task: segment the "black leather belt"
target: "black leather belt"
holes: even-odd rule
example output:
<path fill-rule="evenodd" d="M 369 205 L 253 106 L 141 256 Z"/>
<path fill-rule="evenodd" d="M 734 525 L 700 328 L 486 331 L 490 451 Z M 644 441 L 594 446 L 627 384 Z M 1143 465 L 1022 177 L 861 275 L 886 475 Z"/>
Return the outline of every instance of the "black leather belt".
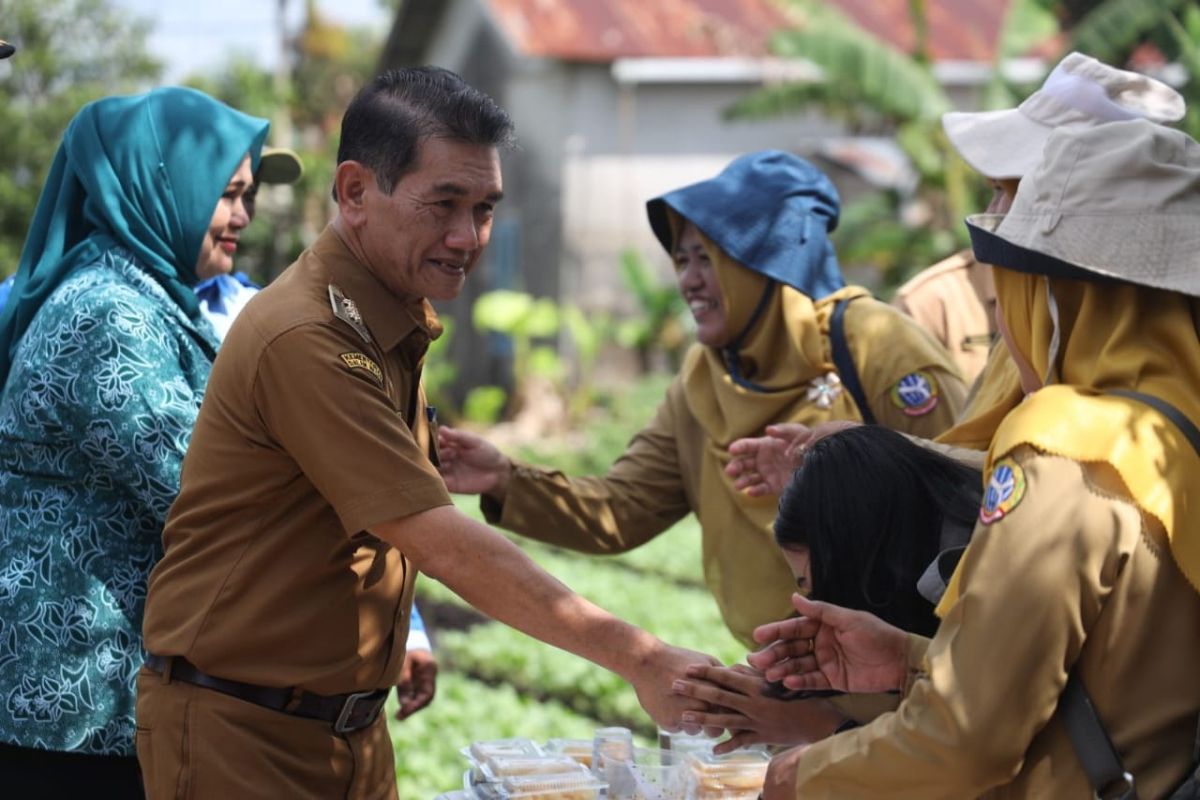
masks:
<path fill-rule="evenodd" d="M 385 689 L 328 696 L 289 688 L 267 687 L 219 678 L 205 673 L 182 657 L 166 657 L 150 654 L 145 661 L 146 667 L 162 675 L 170 666 L 170 678 L 216 691 L 286 714 L 329 722 L 336 733 L 347 733 L 365 728 L 374 723 L 385 703 L 389 690 Z"/>

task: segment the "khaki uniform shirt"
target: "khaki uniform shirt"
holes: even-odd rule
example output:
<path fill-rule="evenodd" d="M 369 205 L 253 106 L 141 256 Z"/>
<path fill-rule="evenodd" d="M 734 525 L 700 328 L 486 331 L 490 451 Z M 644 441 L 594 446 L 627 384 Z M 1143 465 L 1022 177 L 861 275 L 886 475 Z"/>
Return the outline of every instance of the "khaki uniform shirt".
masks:
<path fill-rule="evenodd" d="M 1087 798 L 1092 792 L 1055 707 L 1074 664 L 1142 797 L 1162 797 L 1187 773 L 1200 705 L 1200 598 L 1173 562 L 1161 527 L 1126 499 L 1120 480 L 1108 466 L 1088 467 L 1023 446 L 1010 454 L 1025 472 L 1024 498 L 996 522 L 978 525 L 961 566 L 961 595 L 923 654 L 899 710 L 864 727 L 811 745 L 798 765 L 798 799 L 845 798 Z"/>
<path fill-rule="evenodd" d="M 430 458 L 430 434 L 419 382 L 421 362 L 437 320 L 422 299 L 396 297 L 351 255 L 330 227 L 315 244 L 249 304 L 235 323 L 216 360 L 183 468 L 180 493 L 165 524 L 165 555 L 151 575 L 144 625 L 146 650 L 162 656 L 182 656 L 213 676 L 268 686 L 295 686 L 325 695 L 393 686 L 400 678 L 415 573 L 403 554 L 365 531 L 373 525 L 450 503 L 450 498 Z M 330 284 L 348 298 L 334 314 Z"/>
<path fill-rule="evenodd" d="M 990 266 L 976 262 L 970 250 L 965 250 L 922 271 L 899 288 L 893 300 L 893 305 L 913 318 L 945 346 L 968 384 L 974 381 L 986 365 L 990 346 L 996 332 L 994 320 L 995 292 Z"/>
<path fill-rule="evenodd" d="M 590 553 L 614 553 L 630 550 L 652 539 L 690 512 L 699 511 L 700 463 L 708 437 L 688 407 L 682 379 L 675 379 L 651 422 L 635 435 L 625 451 L 604 477 L 569 478 L 560 472 L 518 464 L 509 483 L 503 508 L 486 496 L 480 504 L 489 522 L 538 540 Z M 754 626 L 789 616 L 796 582 L 769 529 L 757 530 L 750 522 L 736 530 L 715 529 L 701 518 L 706 579 L 732 633 L 751 647 Z M 893 311 L 866 299 L 851 303 L 846 310 L 846 334 L 852 352 L 866 355 L 856 364 L 864 391 L 878 424 L 929 439 L 950 426 L 960 410 L 966 389 L 951 368 L 919 363 L 882 369 L 868 355 L 897 342 L 858 342 L 855 335 L 872 328 L 873 314 Z M 918 369 L 927 371 L 937 382 L 941 400 L 930 412 L 919 416 L 907 416 L 890 397 L 895 374 Z M 776 504 L 777 498 L 760 498 L 756 502 Z"/>

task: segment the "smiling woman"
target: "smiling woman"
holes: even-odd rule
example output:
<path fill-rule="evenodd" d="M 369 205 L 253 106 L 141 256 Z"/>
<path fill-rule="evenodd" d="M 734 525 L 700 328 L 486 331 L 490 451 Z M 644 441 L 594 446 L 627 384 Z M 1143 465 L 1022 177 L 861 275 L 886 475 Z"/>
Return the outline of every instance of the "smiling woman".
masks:
<path fill-rule="evenodd" d="M 0 714 L 0 772 L 13 796 L 141 796 L 142 785 L 134 750 L 134 679 L 142 660 L 141 627 L 147 575 L 160 554 L 162 525 L 179 486 L 179 472 L 218 342 L 191 289 L 201 274 L 228 269 L 245 214 L 242 201 L 251 164 L 256 163 L 268 122 L 241 114 L 194 90 L 174 88 L 97 101 L 80 110 L 64 135 L 28 234 L 10 300 L 0 317 L 0 568 L 7 577 L 0 585 L 0 685 L 7 689 L 7 713 Z"/>

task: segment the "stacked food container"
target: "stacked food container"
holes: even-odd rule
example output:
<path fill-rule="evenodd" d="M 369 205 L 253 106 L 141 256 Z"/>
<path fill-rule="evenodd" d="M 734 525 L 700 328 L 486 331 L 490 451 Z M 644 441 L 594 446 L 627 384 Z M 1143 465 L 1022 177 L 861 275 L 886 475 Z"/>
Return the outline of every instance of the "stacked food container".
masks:
<path fill-rule="evenodd" d="M 442 795 L 438 800 L 622 800 L 756 800 L 762 788 L 770 755 L 760 750 L 746 750 L 719 756 L 712 752 L 713 740 L 697 737 L 663 735 L 660 748 L 637 747 L 628 728 L 601 728 L 592 740 L 552 739 L 543 746 L 525 738 L 473 742 L 461 751 L 469 763 L 462 791 Z"/>

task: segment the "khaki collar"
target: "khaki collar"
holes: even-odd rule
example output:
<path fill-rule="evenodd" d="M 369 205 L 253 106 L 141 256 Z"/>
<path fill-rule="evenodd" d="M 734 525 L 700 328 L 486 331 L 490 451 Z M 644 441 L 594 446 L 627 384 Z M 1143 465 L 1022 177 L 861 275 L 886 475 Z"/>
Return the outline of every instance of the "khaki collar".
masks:
<path fill-rule="evenodd" d="M 442 327 L 432 306 L 423 298 L 410 295 L 397 296 L 351 253 L 333 227 L 329 224 L 310 249 L 327 266 L 331 279 L 358 308 L 368 329 L 378 345 L 385 351 L 391 350 L 417 330 L 426 343 L 442 334 Z"/>

